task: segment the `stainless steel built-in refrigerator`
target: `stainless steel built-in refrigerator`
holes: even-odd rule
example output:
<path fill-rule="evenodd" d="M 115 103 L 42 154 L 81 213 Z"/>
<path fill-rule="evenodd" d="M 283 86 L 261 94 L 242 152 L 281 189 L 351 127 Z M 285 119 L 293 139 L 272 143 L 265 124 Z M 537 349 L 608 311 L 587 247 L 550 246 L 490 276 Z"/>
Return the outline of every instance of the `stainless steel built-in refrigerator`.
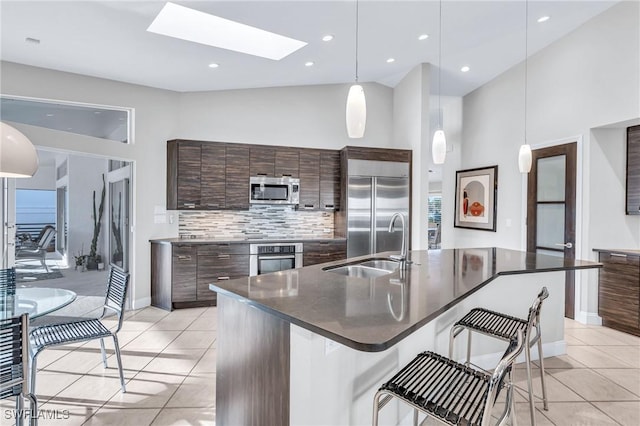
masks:
<path fill-rule="evenodd" d="M 347 257 L 351 257 L 387 251 L 397 251 L 401 250 L 402 240 L 401 225 L 400 220 L 396 222 L 396 232 L 388 233 L 390 220 L 395 212 L 404 213 L 409 233 L 409 163 L 349 159 L 348 165 L 347 215 Z"/>

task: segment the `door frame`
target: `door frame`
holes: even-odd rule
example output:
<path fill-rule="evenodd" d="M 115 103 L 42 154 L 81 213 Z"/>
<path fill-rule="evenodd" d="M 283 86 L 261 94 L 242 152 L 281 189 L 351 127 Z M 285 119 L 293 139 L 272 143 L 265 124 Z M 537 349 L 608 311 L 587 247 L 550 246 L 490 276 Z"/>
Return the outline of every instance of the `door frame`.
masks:
<path fill-rule="evenodd" d="M 536 143 L 531 144 L 531 150 L 551 147 L 576 142 L 576 191 L 575 240 L 574 245 L 576 259 L 583 259 L 583 241 L 589 238 L 583 238 L 583 233 L 586 229 L 583 223 L 585 219 L 583 205 L 584 201 L 583 194 L 584 145 L 583 140 L 583 135 L 579 135 Z M 523 222 L 521 229 L 521 250 L 527 251 L 527 228 L 528 174 L 522 174 L 521 179 L 522 196 L 521 203 Z M 577 321 L 586 323 L 588 312 L 581 309 L 582 285 L 582 274 L 577 270 L 575 274 L 574 312 L 574 316 Z"/>

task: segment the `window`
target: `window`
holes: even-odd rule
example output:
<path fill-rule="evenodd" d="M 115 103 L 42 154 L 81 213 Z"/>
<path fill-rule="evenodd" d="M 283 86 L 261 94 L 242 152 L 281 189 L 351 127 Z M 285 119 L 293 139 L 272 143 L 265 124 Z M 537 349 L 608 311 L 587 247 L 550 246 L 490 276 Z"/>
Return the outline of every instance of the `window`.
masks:
<path fill-rule="evenodd" d="M 28 233 L 32 240 L 37 238 L 42 228 L 46 225 L 56 226 L 56 190 L 44 190 L 16 189 L 16 234 L 19 238 Z"/>
<path fill-rule="evenodd" d="M 428 233 L 429 249 L 439 249 L 440 247 L 441 216 L 442 194 L 434 194 L 428 196 Z"/>

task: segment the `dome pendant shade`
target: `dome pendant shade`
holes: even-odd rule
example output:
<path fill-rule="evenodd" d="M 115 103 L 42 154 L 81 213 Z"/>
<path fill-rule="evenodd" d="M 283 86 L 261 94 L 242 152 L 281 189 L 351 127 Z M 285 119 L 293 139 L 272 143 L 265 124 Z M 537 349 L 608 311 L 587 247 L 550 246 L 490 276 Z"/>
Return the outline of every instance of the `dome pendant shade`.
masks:
<path fill-rule="evenodd" d="M 520 146 L 518 162 L 519 166 L 519 171 L 522 173 L 529 173 L 531 169 L 532 163 L 532 155 L 531 146 L 526 143 Z"/>
<path fill-rule="evenodd" d="M 13 127 L 0 121 L 0 177 L 17 178 L 23 178 L 32 177 L 38 169 L 38 156 L 35 148 L 29 139 L 22 133 Z"/>
<path fill-rule="evenodd" d="M 362 138 L 365 132 L 366 120 L 366 103 L 364 91 L 361 85 L 356 84 L 350 87 L 347 99 L 346 110 L 346 124 L 349 138 Z"/>
<path fill-rule="evenodd" d="M 443 130 L 437 130 L 434 134 L 432 145 L 432 158 L 434 164 L 442 164 L 445 162 L 446 152 L 446 139 L 445 134 Z"/>

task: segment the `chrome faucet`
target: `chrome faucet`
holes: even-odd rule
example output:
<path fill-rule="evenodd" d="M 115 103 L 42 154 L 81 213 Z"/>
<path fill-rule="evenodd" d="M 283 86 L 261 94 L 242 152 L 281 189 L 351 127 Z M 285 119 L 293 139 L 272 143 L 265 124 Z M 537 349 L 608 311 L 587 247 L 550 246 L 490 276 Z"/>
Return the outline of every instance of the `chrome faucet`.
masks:
<path fill-rule="evenodd" d="M 394 232 L 395 230 L 394 225 L 397 218 L 400 218 L 402 227 L 402 243 L 401 248 L 400 255 L 391 255 L 389 259 L 395 260 L 401 262 L 403 267 L 408 263 L 412 263 L 407 260 L 407 239 L 408 235 L 407 228 L 407 221 L 403 213 L 395 213 L 392 217 L 389 225 L 388 232 Z"/>

